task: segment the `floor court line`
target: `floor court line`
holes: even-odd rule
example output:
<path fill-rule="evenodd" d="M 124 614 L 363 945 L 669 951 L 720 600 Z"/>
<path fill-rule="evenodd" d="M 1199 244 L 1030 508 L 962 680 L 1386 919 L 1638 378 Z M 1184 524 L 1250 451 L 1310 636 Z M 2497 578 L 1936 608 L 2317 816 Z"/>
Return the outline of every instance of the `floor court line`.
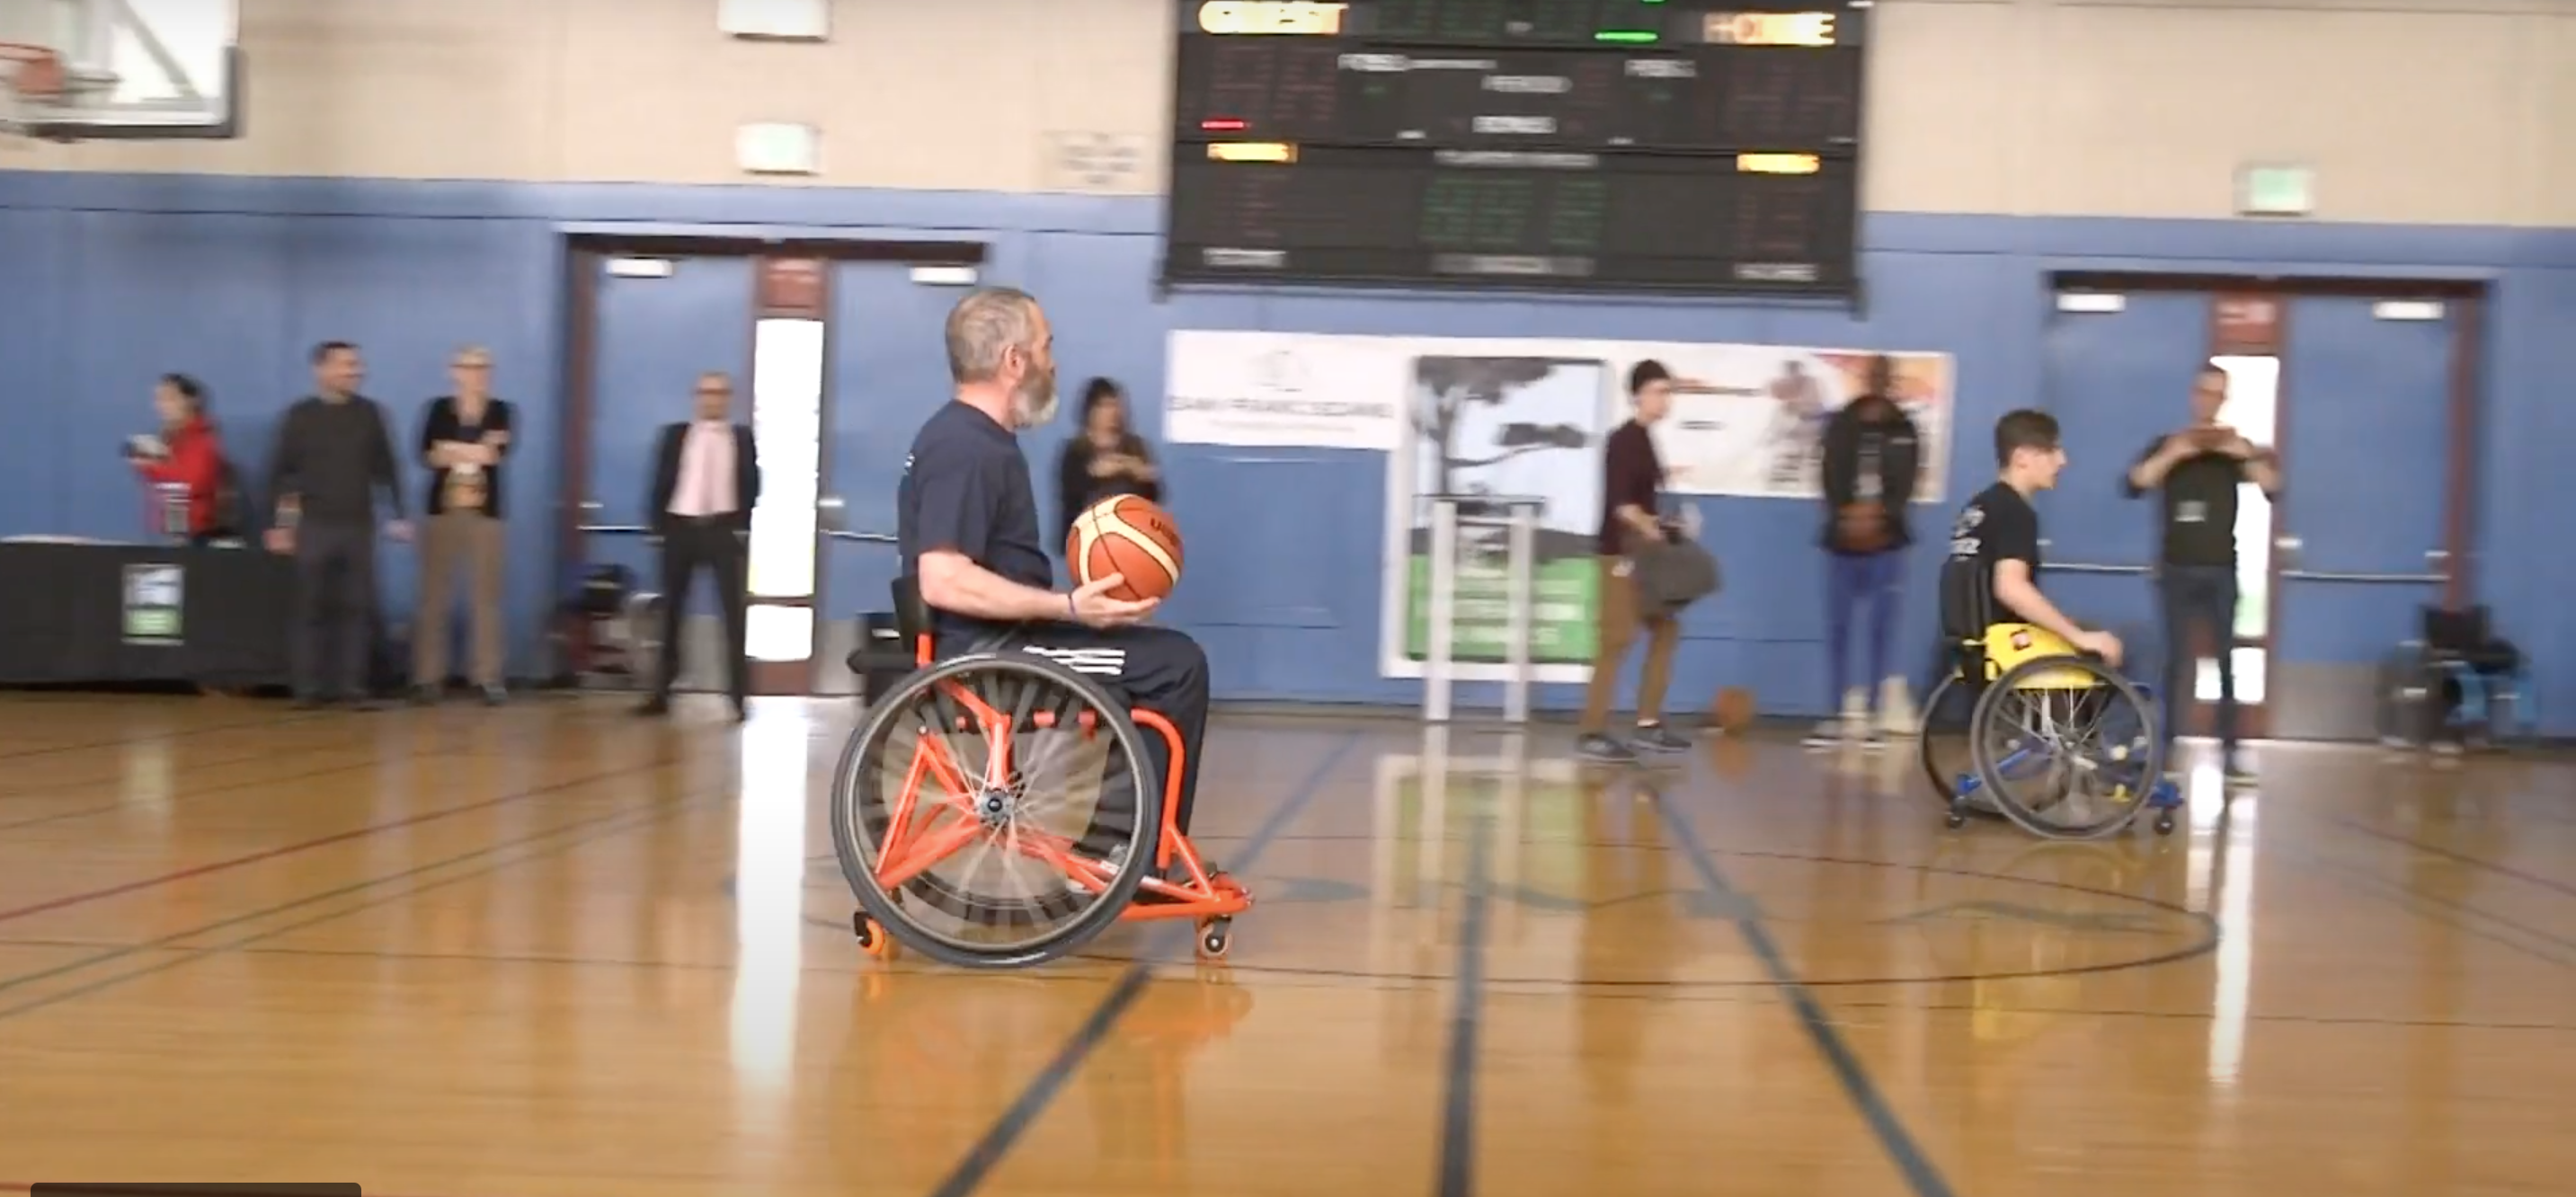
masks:
<path fill-rule="evenodd" d="M 551 856 L 654 824 L 682 811 L 716 804 L 720 795 L 701 794 L 665 807 L 618 811 L 505 841 L 429 864 L 346 886 L 257 913 L 229 919 L 168 938 L 150 947 L 293 909 L 466 862 L 568 836 L 529 853 L 485 865 L 453 877 L 411 887 L 219 945 L 181 949 L 186 955 L 65 989 L 14 1006 L 0 1007 L 0 1022 L 98 993 L 132 980 L 163 973 L 317 925 L 488 876 L 512 866 Z M 0 992 L 46 975 L 55 975 L 114 957 L 106 956 L 0 982 Z M 140 948 L 114 954 L 129 955 Z"/>
<path fill-rule="evenodd" d="M 1156 961 L 1173 947 L 1174 938 L 1166 933 L 1124 970 L 1084 1022 L 933 1190 L 933 1197 L 965 1197 L 976 1190 L 1034 1122 L 1147 987 Z M 1247 871 L 1280 832 L 1303 811 L 1359 741 L 1359 732 L 1344 732 L 1316 767 L 1243 843 L 1243 851 L 1233 867 Z"/>
<path fill-rule="evenodd" d="M 2536 875 L 2511 866 L 2462 853 L 2412 837 L 2375 828 L 2350 818 L 2338 818 L 2338 823 L 2361 834 L 2393 844 L 2418 850 L 2481 871 L 2519 881 L 2571 897 L 2576 897 L 2576 886 Z"/>
<path fill-rule="evenodd" d="M 2377 899 L 2415 917 L 2446 926 L 2544 963 L 2576 972 L 2576 957 L 2564 956 L 2503 933 L 2508 931 L 2566 949 L 2576 949 L 2576 941 L 2543 931 L 2467 903 L 2425 893 L 2412 884 L 2389 879 L 2372 867 L 2331 860 L 2310 850 L 2275 845 L 2272 850 L 2314 872 L 2339 882 L 2351 890 Z"/>
<path fill-rule="evenodd" d="M 1441 1197 L 1465 1197 L 1473 1191 L 1477 1066 L 1480 1041 L 1486 932 L 1490 903 L 1489 853 L 1496 828 L 1491 802 L 1500 783 L 1488 779 L 1468 792 L 1481 800 L 1469 840 L 1458 935 L 1459 939 L 1447 1059 L 1441 1133 L 1435 1187 Z"/>
<path fill-rule="evenodd" d="M 1796 974 L 1749 898 L 1733 886 L 1684 813 L 1676 810 L 1659 787 L 1647 786 L 1643 792 L 1708 892 L 1731 909 L 1736 927 L 1819 1051 L 1843 1089 L 1916 1197 L 1955 1197 L 1950 1184 L 1901 1121 L 1815 995 Z"/>
<path fill-rule="evenodd" d="M 427 757 L 450 755 L 443 745 L 432 745 L 388 759 L 374 755 L 355 763 L 292 774 L 227 783 L 178 793 L 170 797 L 173 805 L 246 790 L 310 781 L 339 774 L 378 770 L 388 765 L 414 761 Z M 128 803 L 115 802 L 0 823 L 1 833 L 131 809 Z M 272 752 L 201 765 L 209 768 L 260 760 L 276 755 Z M 94 783 L 81 783 L 80 789 L 88 786 L 115 787 L 123 783 L 117 778 Z M 52 797 L 40 791 L 4 796 L 8 799 Z M 353 745 L 344 751 L 363 752 L 363 747 Z"/>
<path fill-rule="evenodd" d="M 428 812 L 403 819 L 371 825 L 102 888 L 64 895 L 0 912 L 0 924 L 236 869 L 312 850 L 364 839 L 390 831 L 397 831 L 456 816 L 518 803 L 661 766 L 657 764 L 618 769 Z"/>
<path fill-rule="evenodd" d="M 167 948 L 181 940 L 319 902 L 484 854 L 496 849 L 488 848 L 409 870 L 343 886 L 245 914 L 233 916 L 141 943 L 121 946 L 78 961 L 0 980 L 0 992 L 141 952 Z M 584 780 L 581 784 L 652 772 L 667 767 L 659 763 L 614 771 Z M 566 826 L 581 826 L 580 821 Z"/>
<path fill-rule="evenodd" d="M 0 762 L 57 754 L 189 738 L 239 730 L 271 729 L 319 720 L 324 716 L 308 714 L 276 717 L 147 735 L 62 745 L 0 753 Z M 0 703 L 0 707 L 14 704 Z"/>

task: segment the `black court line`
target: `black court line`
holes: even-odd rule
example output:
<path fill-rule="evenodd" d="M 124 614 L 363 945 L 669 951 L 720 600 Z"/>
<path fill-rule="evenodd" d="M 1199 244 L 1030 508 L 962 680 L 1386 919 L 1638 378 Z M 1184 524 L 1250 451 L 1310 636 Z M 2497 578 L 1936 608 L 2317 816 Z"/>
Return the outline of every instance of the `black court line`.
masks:
<path fill-rule="evenodd" d="M 1458 927 L 1459 945 L 1446 1066 L 1446 1084 L 1436 1189 L 1441 1197 L 1464 1197 L 1472 1191 L 1476 1092 L 1476 1064 L 1479 1052 L 1490 886 L 1488 857 L 1495 824 L 1489 804 L 1480 803 L 1469 842 L 1462 910 Z M 1478 787 L 1469 789 L 1471 796 L 1484 797 L 1490 792 Z M 1485 786 L 1499 785 L 1489 779 Z"/>
<path fill-rule="evenodd" d="M 295 714 L 284 717 L 272 717 L 237 723 L 227 723 L 175 731 L 88 742 L 55 745 L 0 753 L 0 761 L 18 760 L 63 753 L 184 739 L 233 731 L 274 728 L 317 721 L 328 717 L 323 714 Z"/>
<path fill-rule="evenodd" d="M 0 992 L 144 952 L 176 946 L 178 941 L 301 908 L 495 852 L 550 833 L 531 835 L 395 873 L 355 882 L 251 912 L 214 921 L 137 944 L 124 945 L 65 964 L 0 979 Z M 563 784 L 526 792 L 521 797 L 572 790 L 592 784 L 671 768 L 666 762 L 610 770 Z M 599 819 L 593 819 L 565 825 L 574 828 Z M 612 812 L 606 819 L 626 812 Z"/>
<path fill-rule="evenodd" d="M 933 1197 L 962 1197 L 975 1191 L 986 1179 L 1143 992 L 1158 958 L 1170 949 L 1174 940 L 1164 935 L 1161 942 L 1127 967 L 1085 1021 L 932 1191 Z M 1314 769 L 1243 844 L 1243 852 L 1232 868 L 1247 871 L 1274 839 L 1304 809 L 1359 739 L 1359 731 L 1345 732 Z"/>
<path fill-rule="evenodd" d="M 2524 871 L 2509 865 L 2460 852 L 2407 835 L 2380 830 L 2348 817 L 2338 817 L 2335 821 L 2350 829 L 2385 842 L 2418 850 L 2469 868 L 2516 880 L 2571 897 L 2576 897 L 2576 886 Z"/>
<path fill-rule="evenodd" d="M 1693 828 L 1659 789 L 1648 785 L 1644 791 L 1708 892 L 1731 911 L 1736 927 L 1830 1068 L 1916 1197 L 1954 1197 L 1954 1190 L 1900 1120 L 1810 988 L 1798 976 L 1761 919 L 1751 898 L 1733 886 Z"/>
<path fill-rule="evenodd" d="M 671 805 L 616 811 L 500 842 L 425 865 L 347 885 L 255 913 L 239 916 L 101 956 L 10 979 L 1 988 L 10 988 L 102 961 L 161 947 L 184 955 L 61 990 L 0 1010 L 1 1021 L 98 993 L 136 979 L 163 973 L 319 925 L 496 873 L 513 865 L 558 854 L 621 833 L 649 826 L 682 811 L 716 804 L 717 797 L 703 794 Z M 507 857 L 457 875 L 416 885 L 208 947 L 178 947 L 174 941 L 395 882 L 463 863 L 533 847 L 533 852 Z"/>

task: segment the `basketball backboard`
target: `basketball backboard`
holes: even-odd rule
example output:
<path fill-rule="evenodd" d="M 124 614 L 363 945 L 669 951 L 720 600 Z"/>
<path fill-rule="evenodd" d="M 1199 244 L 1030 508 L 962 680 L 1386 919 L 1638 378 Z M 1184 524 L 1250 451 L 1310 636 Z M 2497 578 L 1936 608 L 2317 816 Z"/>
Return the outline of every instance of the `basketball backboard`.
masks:
<path fill-rule="evenodd" d="M 0 0 L 0 40 L 48 46 L 64 60 L 70 84 L 61 96 L 44 102 L 20 101 L 16 114 L 25 134 L 59 140 L 144 139 L 214 139 L 239 137 L 244 62 L 238 43 L 238 0 Z"/>

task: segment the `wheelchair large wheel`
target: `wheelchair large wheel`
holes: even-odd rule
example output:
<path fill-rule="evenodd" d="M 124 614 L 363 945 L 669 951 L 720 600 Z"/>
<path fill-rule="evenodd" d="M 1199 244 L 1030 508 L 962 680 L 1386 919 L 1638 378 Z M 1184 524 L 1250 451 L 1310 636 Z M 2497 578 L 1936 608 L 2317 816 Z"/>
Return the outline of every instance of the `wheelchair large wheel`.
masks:
<path fill-rule="evenodd" d="M 2125 829 L 2150 799 L 2161 779 L 2164 752 L 2153 709 L 2139 690 L 2105 664 L 2087 658 L 2060 656 L 2031 659 L 2014 667 L 1986 689 L 1971 719 L 1971 746 L 1982 794 L 2005 816 L 2030 833 L 2050 839 L 2079 840 L 2103 838 Z"/>
<path fill-rule="evenodd" d="M 843 873 L 873 930 L 947 964 L 977 968 L 1021 968 L 1073 952 L 1121 917 L 1153 863 L 1163 804 L 1156 771 L 1137 726 L 1099 682 L 1033 653 L 961 656 L 914 673 L 876 703 L 846 746 L 835 776 L 831 802 L 834 844 Z"/>
<path fill-rule="evenodd" d="M 1980 691 L 1954 674 L 1943 678 L 1923 701 L 1917 737 L 1919 763 L 1937 799 L 1951 818 L 1954 827 L 1964 824 L 1967 813 L 2000 819 L 2002 813 L 1971 795 L 1966 802 L 1960 801 L 1960 782 L 1975 770 L 1970 731 Z"/>

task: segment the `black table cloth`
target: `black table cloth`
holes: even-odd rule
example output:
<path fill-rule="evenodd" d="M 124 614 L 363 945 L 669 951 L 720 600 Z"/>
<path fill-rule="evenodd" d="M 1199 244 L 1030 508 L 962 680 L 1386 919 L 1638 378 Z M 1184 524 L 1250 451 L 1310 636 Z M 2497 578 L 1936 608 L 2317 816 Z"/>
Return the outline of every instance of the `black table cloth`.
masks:
<path fill-rule="evenodd" d="M 286 684 L 294 580 L 291 560 L 254 548 L 0 542 L 0 685 L 183 683 L 230 689 Z"/>

